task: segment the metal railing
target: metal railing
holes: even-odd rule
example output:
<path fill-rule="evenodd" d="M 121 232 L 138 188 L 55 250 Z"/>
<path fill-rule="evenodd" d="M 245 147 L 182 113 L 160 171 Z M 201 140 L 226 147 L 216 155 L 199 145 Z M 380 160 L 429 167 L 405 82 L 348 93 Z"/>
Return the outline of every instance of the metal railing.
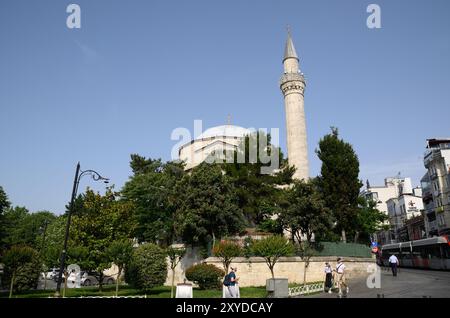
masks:
<path fill-rule="evenodd" d="M 288 294 L 290 297 L 295 296 L 304 295 L 312 293 L 319 292 L 324 290 L 324 284 L 322 281 L 321 283 L 317 283 L 299 286 L 297 286 L 289 288 L 289 292 Z"/>

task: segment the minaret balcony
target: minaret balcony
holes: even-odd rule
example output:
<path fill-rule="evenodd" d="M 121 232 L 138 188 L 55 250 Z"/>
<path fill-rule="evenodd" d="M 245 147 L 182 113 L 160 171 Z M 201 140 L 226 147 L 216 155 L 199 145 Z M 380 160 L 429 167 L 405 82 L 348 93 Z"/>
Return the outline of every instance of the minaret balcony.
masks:
<path fill-rule="evenodd" d="M 280 80 L 280 86 L 288 82 L 298 81 L 303 82 L 303 85 L 305 85 L 305 79 L 303 75 L 299 73 L 287 73 L 283 74 Z"/>

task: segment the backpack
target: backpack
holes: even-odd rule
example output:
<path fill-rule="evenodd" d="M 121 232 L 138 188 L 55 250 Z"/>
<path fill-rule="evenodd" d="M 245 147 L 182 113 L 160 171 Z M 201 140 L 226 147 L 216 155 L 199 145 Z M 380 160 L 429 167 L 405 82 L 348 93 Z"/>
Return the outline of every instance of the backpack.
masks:
<path fill-rule="evenodd" d="M 230 286 L 231 282 L 230 278 L 230 274 L 227 274 L 224 279 L 223 284 L 225 286 Z"/>

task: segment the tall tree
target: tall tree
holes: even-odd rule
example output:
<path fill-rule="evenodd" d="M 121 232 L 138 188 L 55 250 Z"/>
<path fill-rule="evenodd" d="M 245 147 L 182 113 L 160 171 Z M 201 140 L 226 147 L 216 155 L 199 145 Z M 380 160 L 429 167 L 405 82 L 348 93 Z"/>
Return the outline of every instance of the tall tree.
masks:
<path fill-rule="evenodd" d="M 245 223 L 242 211 L 238 206 L 235 189 L 229 177 L 223 174 L 221 168 L 217 165 L 203 163 L 193 169 L 191 175 L 185 175 L 182 180 L 178 183 L 176 189 L 177 196 L 176 207 L 177 205 L 176 218 L 177 232 L 181 235 L 185 242 L 192 244 L 206 244 L 210 241 L 215 245 L 215 240 L 225 236 L 237 234 L 243 230 Z"/>
<path fill-rule="evenodd" d="M 288 166 L 279 147 L 272 145 L 271 140 L 271 134 L 266 135 L 263 131 L 248 135 L 243 139 L 234 153 L 232 163 L 227 163 L 223 164 L 222 168 L 231 179 L 236 188 L 236 193 L 238 197 L 238 203 L 250 225 L 254 226 L 270 219 L 271 216 L 275 214 L 277 209 L 276 204 L 278 192 L 276 186 L 290 183 L 294 172 L 294 168 Z M 276 158 L 276 162 L 266 162 L 267 158 L 262 157 L 265 153 L 270 158 Z M 273 153 L 277 157 L 271 157 Z M 264 168 L 270 171 L 261 170 Z"/>
<path fill-rule="evenodd" d="M 358 179 L 359 171 L 359 161 L 357 156 L 352 147 L 352 145 L 339 138 L 338 132 L 338 128 L 332 128 L 332 132 L 321 139 L 319 143 L 319 148 L 315 151 L 322 162 L 321 171 L 319 178 L 319 185 L 323 194 L 327 206 L 332 212 L 336 220 L 336 225 L 335 230 L 341 234 L 341 240 L 346 242 L 347 232 L 354 233 L 356 217 L 358 210 L 358 201 L 359 191 L 362 185 L 361 181 Z"/>
<path fill-rule="evenodd" d="M 137 155 L 132 155 L 132 159 L 130 163 L 134 174 L 122 189 L 123 200 L 133 202 L 135 207 L 138 225 L 136 231 L 136 236 L 140 241 L 156 243 L 163 246 L 167 246 L 173 243 L 174 239 L 174 215 L 176 208 L 174 202 L 176 194 L 174 192 L 176 183 L 183 177 L 184 173 L 183 165 L 172 162 L 163 163 L 159 160 L 146 159 Z"/>

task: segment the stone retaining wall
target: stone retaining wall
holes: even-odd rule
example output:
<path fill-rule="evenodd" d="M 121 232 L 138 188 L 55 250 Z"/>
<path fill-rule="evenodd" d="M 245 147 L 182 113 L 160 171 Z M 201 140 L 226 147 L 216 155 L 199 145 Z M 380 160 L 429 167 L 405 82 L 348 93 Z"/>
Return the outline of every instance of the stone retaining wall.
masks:
<path fill-rule="evenodd" d="M 240 277 L 239 282 L 241 287 L 252 286 L 266 286 L 266 279 L 271 278 L 271 273 L 263 258 L 255 257 L 250 258 L 237 258 L 233 260 L 231 266 L 238 268 L 237 277 Z M 303 283 L 304 263 L 300 257 L 284 257 L 279 260 L 275 266 L 274 271 L 276 278 L 288 278 L 289 283 Z M 324 263 L 329 262 L 334 269 L 336 265 L 336 257 L 312 257 L 306 273 L 306 282 L 324 281 Z M 346 267 L 347 278 L 371 275 L 368 271 L 368 267 L 375 264 L 375 259 L 371 258 L 352 258 L 348 257 L 344 259 Z M 181 266 L 177 266 L 175 276 L 175 284 L 183 282 L 185 270 L 191 266 L 185 261 Z M 191 257 L 192 264 L 204 262 L 223 268 L 219 258 L 210 257 L 204 260 L 193 260 Z M 169 271 L 165 285 L 170 285 L 172 275 Z"/>

